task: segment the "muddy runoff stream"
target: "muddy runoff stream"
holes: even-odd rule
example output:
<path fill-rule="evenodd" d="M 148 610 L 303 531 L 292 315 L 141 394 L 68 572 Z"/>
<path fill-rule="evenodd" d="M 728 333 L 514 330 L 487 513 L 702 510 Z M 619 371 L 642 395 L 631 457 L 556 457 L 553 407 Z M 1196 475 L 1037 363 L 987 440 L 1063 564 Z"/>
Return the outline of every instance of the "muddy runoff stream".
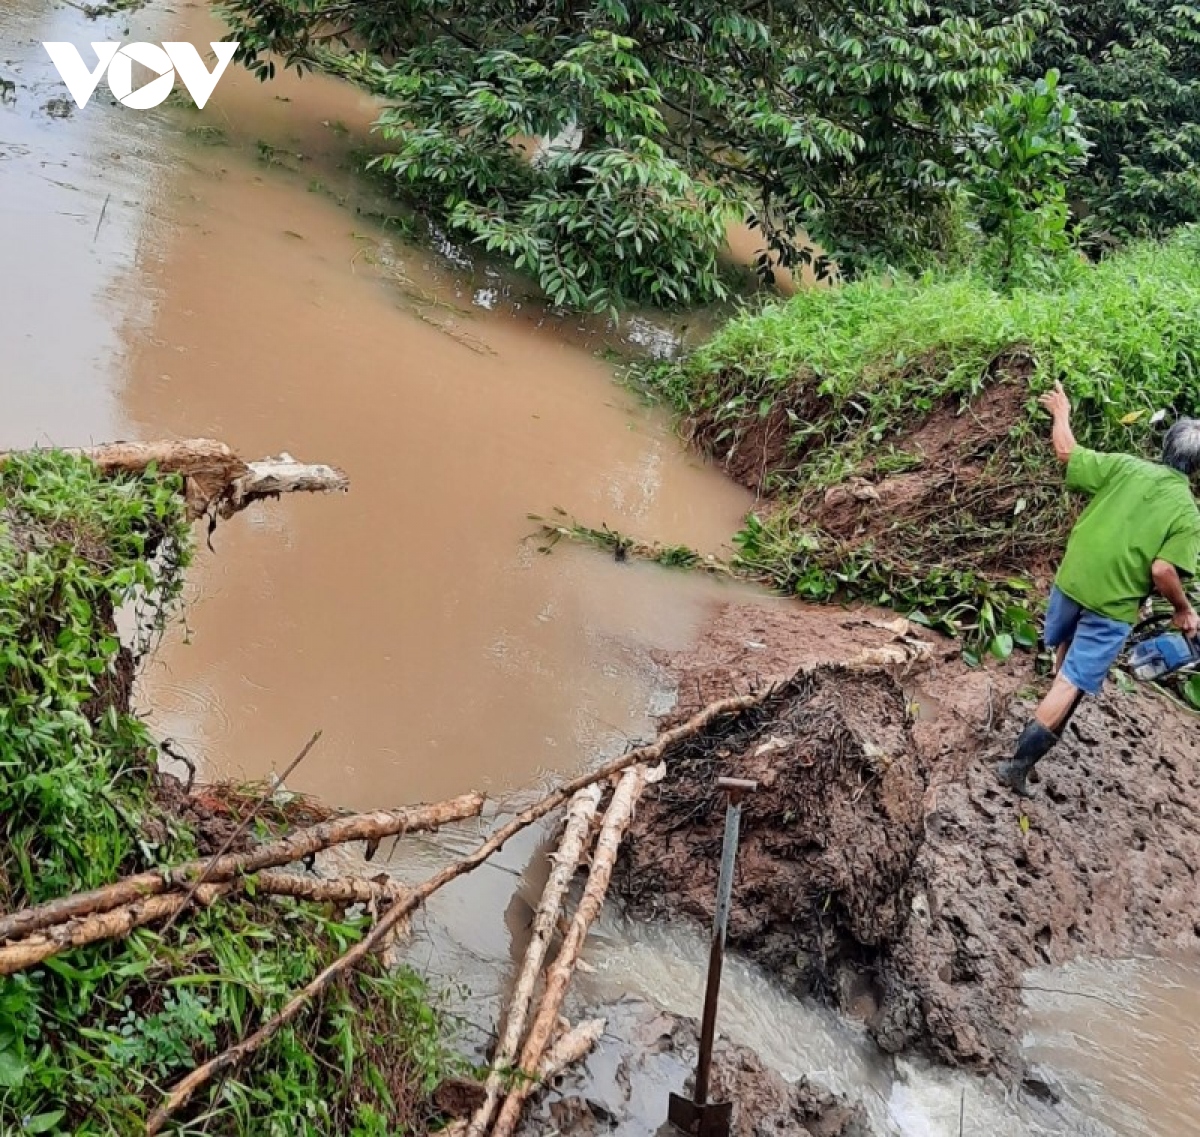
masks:
<path fill-rule="evenodd" d="M 398 804 L 480 787 L 509 809 L 531 788 L 644 737 L 675 695 L 656 658 L 688 646 L 721 604 L 784 602 L 563 546 L 541 556 L 528 515 L 563 507 L 586 519 L 714 551 L 727 543 L 751 499 L 679 446 L 666 419 L 614 384 L 603 351 L 672 350 L 677 336 L 665 323 L 635 317 L 616 330 L 549 315 L 514 282 L 426 231 L 412 244 L 389 219 L 399 212 L 353 172 L 355 154 L 370 145 L 371 101 L 317 75 L 265 85 L 231 68 L 204 113 L 172 103 L 147 113 L 114 106 L 103 87 L 85 110 L 72 107 L 39 42 L 222 37 L 201 6 L 159 7 L 96 21 L 47 0 L 7 0 L 0 12 L 0 115 L 0 386 L 5 402 L 0 445 L 75 444 L 120 437 L 215 435 L 250 457 L 281 451 L 345 466 L 354 486 L 344 500 L 281 500 L 220 527 L 192 570 L 186 622 L 171 630 L 144 676 L 140 698 L 156 727 L 210 776 L 256 779 L 281 768 L 316 728 L 325 736 L 290 785 L 347 806 Z M 726 985 L 722 1029 L 790 1078 L 804 1074 L 862 1104 L 877 1132 L 912 1135 L 968 1133 L 1186 1134 L 1200 1131 L 1200 964 L 1187 960 L 1068 968 L 1030 978 L 1026 1052 L 1052 1072 L 1064 1102 L 1054 1107 L 1006 1095 L 997 1083 L 878 1054 L 857 1026 L 783 994 L 752 967 L 734 960 Z M 479 1043 L 493 1018 L 545 871 L 543 834 L 534 833 L 437 898 L 418 923 L 412 962 L 471 995 L 465 1006 Z M 678 1013 L 697 1014 L 706 945 L 694 928 L 628 922 L 614 906 L 594 936 L 576 998 L 599 1004 L 633 993 Z M 476 841 L 475 828 L 403 844 L 389 856 L 392 872 L 415 879 Z M 656 1133 L 679 1070 L 664 1070 L 662 1089 L 639 1097 L 617 1133 Z"/>

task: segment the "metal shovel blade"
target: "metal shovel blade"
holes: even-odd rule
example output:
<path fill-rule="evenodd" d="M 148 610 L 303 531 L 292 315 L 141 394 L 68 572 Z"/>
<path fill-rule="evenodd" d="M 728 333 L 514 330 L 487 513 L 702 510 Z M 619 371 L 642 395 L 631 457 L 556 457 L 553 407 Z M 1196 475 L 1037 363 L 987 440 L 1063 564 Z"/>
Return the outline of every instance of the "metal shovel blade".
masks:
<path fill-rule="evenodd" d="M 692 1137 L 730 1137 L 733 1102 L 699 1104 L 676 1093 L 671 1093 L 669 1099 L 668 1120 L 679 1131 Z"/>

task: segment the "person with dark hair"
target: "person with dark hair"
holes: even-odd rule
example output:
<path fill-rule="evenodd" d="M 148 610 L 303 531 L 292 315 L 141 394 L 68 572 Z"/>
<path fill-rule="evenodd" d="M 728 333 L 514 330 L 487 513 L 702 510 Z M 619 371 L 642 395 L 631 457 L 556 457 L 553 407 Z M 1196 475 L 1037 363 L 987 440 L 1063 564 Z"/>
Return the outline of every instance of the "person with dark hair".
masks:
<path fill-rule="evenodd" d="M 1129 455 L 1094 451 L 1078 445 L 1071 430 L 1071 405 L 1060 382 L 1039 401 L 1053 417 L 1052 440 L 1057 457 L 1066 467 L 1066 487 L 1092 497 L 1073 529 L 1050 596 L 1043 639 L 1057 653 L 1053 685 L 1018 738 L 1014 756 L 996 766 L 999 780 L 1022 796 L 1028 794 L 1027 777 L 1039 760 L 1057 743 L 1084 694 L 1098 694 L 1109 670 L 1120 654 L 1146 597 L 1155 590 L 1173 605 L 1175 626 L 1190 638 L 1200 632 L 1200 620 L 1185 591 L 1184 580 L 1195 573 L 1200 552 L 1200 516 L 1190 483 L 1200 470 L 1200 419 L 1182 418 L 1172 425 L 1165 437 L 1161 462 L 1151 462 Z"/>

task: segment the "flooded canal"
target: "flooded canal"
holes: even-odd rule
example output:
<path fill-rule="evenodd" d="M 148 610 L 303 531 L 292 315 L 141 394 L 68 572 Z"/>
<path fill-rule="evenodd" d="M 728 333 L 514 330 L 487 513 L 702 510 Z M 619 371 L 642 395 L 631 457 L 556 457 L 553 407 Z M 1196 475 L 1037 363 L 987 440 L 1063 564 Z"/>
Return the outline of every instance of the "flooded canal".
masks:
<path fill-rule="evenodd" d="M 686 646 L 729 588 L 564 547 L 542 556 L 530 516 L 562 508 L 586 520 L 716 552 L 729 541 L 751 499 L 679 446 L 668 420 L 616 384 L 604 350 L 671 344 L 671 331 L 639 319 L 620 332 L 549 315 L 502 275 L 446 244 L 405 239 L 406 218 L 353 171 L 374 111 L 370 99 L 319 75 L 264 84 L 231 67 L 203 114 L 173 102 L 149 113 L 113 106 L 103 87 L 85 111 L 61 103 L 65 91 L 39 44 L 45 40 L 221 38 L 204 5 L 161 6 L 90 23 L 76 7 L 45 0 L 6 0 L 0 10 L 0 77 L 16 85 L 0 105 L 0 395 L 0 447 L 126 438 L 216 436 L 250 458 L 281 452 L 345 467 L 353 485 L 348 497 L 272 502 L 220 527 L 192 570 L 186 624 L 173 628 L 145 674 L 140 697 L 155 726 L 213 777 L 256 778 L 283 767 L 316 728 L 325 735 L 291 784 L 345 806 L 400 804 L 480 787 L 501 798 L 643 737 L 672 697 L 653 654 Z M 1200 1133 L 1200 965 L 1189 961 L 1061 972 L 1031 980 L 1028 1052 L 1058 1075 L 1065 1104 L 1042 1112 L 1007 1099 L 998 1086 L 909 1062 L 884 1062 L 850 1025 L 782 995 L 749 967 L 734 966 L 725 1027 L 789 1076 L 806 1073 L 863 1102 L 880 1133 L 955 1135 L 961 1108 L 968 1133 Z M 412 951 L 425 968 L 466 981 L 487 1008 L 527 916 L 518 885 L 537 850 L 533 834 L 433 904 Z M 635 991 L 685 1013 L 697 1012 L 704 947 L 692 931 L 631 926 L 611 911 L 591 947 L 590 993 L 599 999 Z M 404 846 L 404 871 L 418 875 L 474 838 L 468 832 Z"/>

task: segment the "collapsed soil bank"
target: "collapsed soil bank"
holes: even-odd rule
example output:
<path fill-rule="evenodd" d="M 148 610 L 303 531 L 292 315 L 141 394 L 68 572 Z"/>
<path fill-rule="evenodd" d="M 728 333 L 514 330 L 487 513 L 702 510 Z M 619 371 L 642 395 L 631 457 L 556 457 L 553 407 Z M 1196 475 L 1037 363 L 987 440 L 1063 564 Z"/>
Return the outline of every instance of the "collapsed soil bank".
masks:
<path fill-rule="evenodd" d="M 631 872 L 620 874 L 634 909 L 644 914 L 675 911 L 710 919 L 724 815 L 713 783 L 721 775 L 755 778 L 761 789 L 746 805 L 730 941 L 801 993 L 815 993 L 862 1019 L 885 1051 L 920 1050 L 948 1063 L 1015 1076 L 1021 977 L 1027 968 L 1083 956 L 1113 958 L 1134 952 L 1194 948 L 1200 941 L 1200 841 L 1191 822 L 1200 806 L 1195 720 L 1154 696 L 1110 691 L 1082 707 L 1062 744 L 1045 763 L 1032 801 L 1022 802 L 995 783 L 991 763 L 1006 752 L 1029 709 L 1026 687 L 1035 679 L 1027 662 L 993 670 L 968 670 L 950 645 L 932 645 L 920 663 L 888 667 L 877 641 L 889 635 L 871 616 L 788 607 L 765 611 L 729 608 L 694 654 L 671 660 L 688 703 L 774 676 L 792 676 L 776 700 L 731 726 L 697 740 L 669 762 L 667 778 L 644 797 L 627 849 Z"/>

